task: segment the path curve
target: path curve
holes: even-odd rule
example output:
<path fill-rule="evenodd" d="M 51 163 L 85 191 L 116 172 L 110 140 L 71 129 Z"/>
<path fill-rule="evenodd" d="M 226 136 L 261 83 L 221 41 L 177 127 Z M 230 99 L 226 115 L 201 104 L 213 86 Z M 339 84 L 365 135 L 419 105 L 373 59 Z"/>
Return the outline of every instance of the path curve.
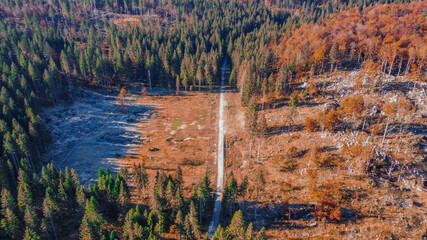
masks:
<path fill-rule="evenodd" d="M 221 69 L 221 77 L 220 98 L 218 130 L 218 139 L 217 164 L 218 168 L 217 181 L 217 185 L 215 195 L 215 205 L 212 220 L 209 226 L 208 233 L 211 237 L 214 234 L 218 225 L 220 215 L 223 190 L 224 168 L 224 121 L 223 117 L 224 109 L 224 75 L 226 67 L 227 60 L 225 60 Z"/>

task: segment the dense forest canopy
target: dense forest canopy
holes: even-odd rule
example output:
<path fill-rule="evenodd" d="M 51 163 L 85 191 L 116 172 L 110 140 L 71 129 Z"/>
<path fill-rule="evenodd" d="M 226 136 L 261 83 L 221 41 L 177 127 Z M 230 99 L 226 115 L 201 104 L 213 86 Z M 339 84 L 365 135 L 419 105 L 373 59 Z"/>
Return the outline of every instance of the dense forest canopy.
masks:
<path fill-rule="evenodd" d="M 375 0 L 279 1 L 232 1 L 172 0 L 164 1 L 142 0 L 84 0 L 80 1 L 58 0 L 0 0 L 0 100 L 1 104 L 0 123 L 0 183 L 2 202 L 0 238 L 11 239 L 60 239 L 68 233 L 67 225 L 80 227 L 80 238 L 85 239 L 155 239 L 170 228 L 183 233 L 190 239 L 201 237 L 200 224 L 205 225 L 213 204 L 209 180 L 204 178 L 190 202 L 182 199 L 179 178 L 160 174 L 156 179 L 155 200 L 149 210 L 148 206 L 132 208 L 127 204 L 129 192 L 125 179 L 119 174 L 114 178 L 109 170 L 100 170 L 98 185 L 81 187 L 76 172 L 68 169 L 62 171 L 49 164 L 41 170 L 43 156 L 51 139 L 39 114 L 40 106 L 53 106 L 60 101 L 71 101 L 77 97 L 75 89 L 87 85 L 106 88 L 114 91 L 130 83 L 143 83 L 147 88 L 160 87 L 170 90 L 209 90 L 219 83 L 221 63 L 227 58 L 231 60 L 233 69 L 228 83 L 241 89 L 242 104 L 247 105 L 251 98 L 267 93 L 284 93 L 292 83 L 310 74 L 320 74 L 334 70 L 359 68 L 366 61 L 371 61 L 376 69 L 387 74 L 425 76 L 426 39 L 425 2 Z M 233 239 L 233 228 L 247 227 L 249 239 L 264 239 L 264 233 L 252 234 L 252 227 L 243 224 L 226 229 L 219 228 L 218 236 L 224 234 Z M 195 202 L 204 202 L 201 211 L 195 209 Z M 143 168 L 139 177 L 144 180 Z"/>

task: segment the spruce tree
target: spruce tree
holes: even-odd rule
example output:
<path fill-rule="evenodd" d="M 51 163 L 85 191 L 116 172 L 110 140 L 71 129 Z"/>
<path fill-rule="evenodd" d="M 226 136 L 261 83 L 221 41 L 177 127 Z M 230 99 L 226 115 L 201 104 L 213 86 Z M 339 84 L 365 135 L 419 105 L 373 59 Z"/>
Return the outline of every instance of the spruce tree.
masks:
<path fill-rule="evenodd" d="M 226 239 L 225 234 L 225 232 L 222 226 L 220 225 L 219 224 L 216 230 L 212 239 L 215 240 L 224 240 Z"/>
<path fill-rule="evenodd" d="M 27 205 L 25 210 L 24 213 L 24 219 L 26 226 L 32 228 L 30 229 L 36 230 L 38 227 L 38 222 L 39 220 L 37 215 L 33 207 Z"/>
<path fill-rule="evenodd" d="M 102 234 L 102 230 L 103 230 L 101 226 L 105 221 L 105 220 L 100 211 L 98 202 L 97 202 L 93 196 L 90 198 L 91 199 L 86 201 L 85 213 L 83 218 L 82 223 L 80 226 L 80 238 L 83 239 L 98 239 L 100 238 Z"/>
<path fill-rule="evenodd" d="M 33 229 L 27 226 L 25 232 L 23 240 L 40 240 L 40 238 Z"/>
<path fill-rule="evenodd" d="M 236 211 L 234 214 L 230 224 L 227 228 L 226 230 L 228 237 L 229 235 L 231 239 L 244 239 L 245 235 L 245 223 L 243 218 L 243 214 L 241 210 Z"/>
<path fill-rule="evenodd" d="M 22 233 L 20 233 L 21 225 L 22 227 L 21 222 L 19 218 L 19 214 L 17 206 L 15 201 L 9 190 L 3 189 L 1 193 L 1 208 L 2 206 L 1 212 L 4 217 L 1 219 L 0 224 L 1 229 L 7 234 L 10 238 L 15 239 Z"/>

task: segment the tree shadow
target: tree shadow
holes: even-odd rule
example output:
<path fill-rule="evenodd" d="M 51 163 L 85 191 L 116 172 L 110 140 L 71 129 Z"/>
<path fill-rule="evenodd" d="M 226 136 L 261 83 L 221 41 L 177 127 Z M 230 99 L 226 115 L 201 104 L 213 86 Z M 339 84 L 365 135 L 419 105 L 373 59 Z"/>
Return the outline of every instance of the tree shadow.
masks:
<path fill-rule="evenodd" d="M 263 224 L 254 224 L 258 229 L 262 226 L 272 229 L 285 227 L 289 229 L 302 229 L 311 227 L 308 223 L 314 220 L 319 222 L 313 214 L 316 205 L 310 203 L 306 204 L 300 203 L 293 203 L 289 204 L 283 203 L 278 203 L 259 206 L 257 210 L 257 216 L 255 220 L 254 215 L 256 201 L 246 201 L 242 210 L 245 216 L 245 218 L 248 222 L 261 223 Z M 359 214 L 357 210 L 348 208 L 341 208 L 342 215 L 340 221 L 330 222 L 328 224 L 345 224 L 352 221 L 356 221 L 364 216 Z M 306 221 L 308 225 L 303 225 L 295 222 L 296 221 Z"/>
<path fill-rule="evenodd" d="M 391 82 L 389 83 L 385 83 L 383 87 L 380 88 L 375 90 L 375 92 L 383 93 L 386 92 L 394 92 L 399 91 L 406 94 L 407 93 L 412 90 L 414 85 L 413 82 Z"/>
<path fill-rule="evenodd" d="M 427 125 L 419 123 L 403 123 L 403 125 L 400 123 L 395 123 L 393 124 L 389 124 L 389 128 L 387 132 L 388 134 L 393 133 L 395 134 L 400 133 L 401 127 L 403 131 L 410 132 L 416 135 L 427 135 Z"/>
<path fill-rule="evenodd" d="M 269 127 L 267 128 L 267 132 L 268 132 L 270 136 L 284 134 L 282 133 L 298 132 L 303 130 L 305 128 L 300 124 L 296 125 L 292 125 L 291 127 L 287 126 L 275 126 Z"/>
<path fill-rule="evenodd" d="M 329 146 L 324 146 L 320 148 L 320 152 L 330 152 L 338 150 L 338 149 L 337 147 Z"/>
<path fill-rule="evenodd" d="M 297 105 L 300 107 L 306 106 L 307 107 L 314 107 L 322 105 L 326 103 L 327 102 L 309 102 L 305 101 L 307 102 L 301 102 Z"/>

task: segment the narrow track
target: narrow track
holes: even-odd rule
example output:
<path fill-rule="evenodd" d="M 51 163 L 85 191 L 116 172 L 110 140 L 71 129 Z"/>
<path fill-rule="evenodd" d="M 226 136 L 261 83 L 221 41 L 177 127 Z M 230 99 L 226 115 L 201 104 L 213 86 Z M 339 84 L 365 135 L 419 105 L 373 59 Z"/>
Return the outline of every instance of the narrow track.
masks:
<path fill-rule="evenodd" d="M 217 181 L 217 185 L 215 195 L 215 204 L 213 216 L 210 224 L 208 230 L 209 235 L 212 236 L 215 232 L 218 225 L 220 215 L 222 198 L 223 190 L 224 168 L 224 121 L 223 117 L 224 113 L 224 90 L 225 72 L 227 64 L 227 60 L 225 60 L 221 69 L 221 78 L 220 97 L 218 131 L 218 139 L 217 164 L 218 168 Z"/>

